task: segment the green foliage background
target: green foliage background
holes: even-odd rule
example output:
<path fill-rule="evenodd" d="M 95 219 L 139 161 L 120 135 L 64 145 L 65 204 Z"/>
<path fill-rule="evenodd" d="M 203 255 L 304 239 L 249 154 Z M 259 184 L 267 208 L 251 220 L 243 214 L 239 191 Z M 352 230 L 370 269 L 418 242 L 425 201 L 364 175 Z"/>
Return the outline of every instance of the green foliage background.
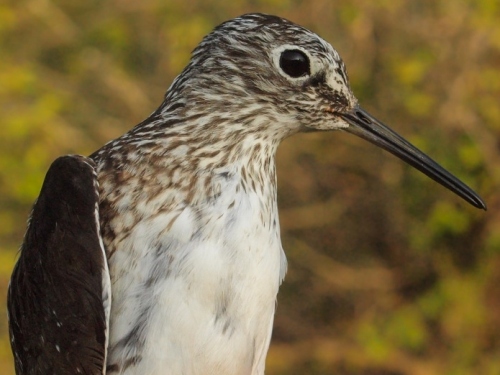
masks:
<path fill-rule="evenodd" d="M 59 155 L 69 153 L 88 154 L 145 118 L 161 101 L 165 90 L 189 59 L 190 52 L 207 32 L 222 21 L 247 12 L 259 11 L 283 16 L 316 31 L 337 48 L 347 63 L 353 88 L 363 106 L 420 147 L 480 192 L 490 208 L 486 213 L 473 208 L 390 155 L 344 133 L 299 135 L 284 142 L 278 154 L 279 192 L 282 235 L 289 262 L 289 272 L 281 290 L 272 345 L 268 359 L 267 374 L 459 375 L 464 374 L 500 374 L 500 196 L 498 192 L 500 184 L 500 3 L 496 0 L 323 0 L 145 1 L 117 0 L 103 1 L 1 0 L 0 5 L 0 309 L 4 311 L 5 292 L 32 202 L 36 198 L 49 163 Z M 5 313 L 0 322 L 0 374 L 13 374 Z"/>

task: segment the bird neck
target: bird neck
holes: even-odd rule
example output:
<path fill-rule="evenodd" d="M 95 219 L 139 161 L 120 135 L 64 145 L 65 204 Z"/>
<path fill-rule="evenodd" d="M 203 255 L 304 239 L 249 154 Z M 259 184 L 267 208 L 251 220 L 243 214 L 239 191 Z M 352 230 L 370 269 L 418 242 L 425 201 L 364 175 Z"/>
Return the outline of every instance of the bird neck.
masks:
<path fill-rule="evenodd" d="M 158 112 L 123 136 L 108 144 L 92 156 L 98 161 L 102 187 L 110 195 L 116 195 L 114 183 L 118 180 L 127 180 L 141 190 L 153 189 L 158 191 L 171 190 L 182 193 L 184 201 L 191 203 L 205 199 L 224 187 L 224 178 L 231 178 L 233 182 L 238 181 L 244 191 L 254 191 L 267 200 L 276 200 L 275 154 L 282 137 L 281 133 L 273 132 L 266 116 L 262 115 L 251 120 L 244 114 L 231 119 L 229 113 L 215 117 L 206 116 L 198 117 L 197 113 L 184 110 L 180 115 L 177 110 L 166 114 Z M 154 194 L 141 194 L 148 200 Z"/>
<path fill-rule="evenodd" d="M 163 145 L 156 161 L 163 171 L 170 171 L 171 181 L 174 175 L 183 176 L 189 176 L 189 181 L 183 181 L 189 191 L 186 199 L 191 202 L 217 193 L 220 189 L 224 188 L 225 180 L 238 180 L 243 190 L 248 192 L 252 191 L 267 199 L 275 200 L 276 194 L 275 154 L 280 140 L 269 137 L 263 137 L 261 133 L 248 130 L 240 124 L 225 124 L 221 121 L 218 125 L 212 124 L 205 129 L 199 123 L 192 126 L 183 126 L 178 129 L 172 129 L 162 141 Z"/>

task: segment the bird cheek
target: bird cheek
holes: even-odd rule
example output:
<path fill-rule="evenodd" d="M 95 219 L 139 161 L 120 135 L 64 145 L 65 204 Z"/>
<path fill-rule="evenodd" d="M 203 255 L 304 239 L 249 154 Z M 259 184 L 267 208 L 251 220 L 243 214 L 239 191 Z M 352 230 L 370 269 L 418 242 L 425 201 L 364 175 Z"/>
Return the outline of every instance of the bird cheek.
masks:
<path fill-rule="evenodd" d="M 304 132 L 311 131 L 331 131 L 346 128 L 350 125 L 335 113 L 324 108 L 317 111 L 316 116 L 312 116 L 307 122 L 302 122 L 305 126 Z"/>
<path fill-rule="evenodd" d="M 349 125 L 342 119 L 338 117 L 329 116 L 325 116 L 322 120 L 317 123 L 314 127 L 316 130 L 325 131 L 337 130 L 347 128 Z"/>

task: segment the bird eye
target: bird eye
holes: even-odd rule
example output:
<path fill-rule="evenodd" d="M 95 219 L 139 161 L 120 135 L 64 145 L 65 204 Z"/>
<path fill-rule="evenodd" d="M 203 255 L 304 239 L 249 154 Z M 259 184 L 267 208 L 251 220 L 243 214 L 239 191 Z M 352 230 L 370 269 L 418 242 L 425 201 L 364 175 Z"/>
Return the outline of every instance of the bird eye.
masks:
<path fill-rule="evenodd" d="M 309 59 L 306 54 L 299 50 L 285 50 L 280 57 L 280 66 L 283 71 L 292 78 L 296 78 L 310 74 L 310 63 Z"/>

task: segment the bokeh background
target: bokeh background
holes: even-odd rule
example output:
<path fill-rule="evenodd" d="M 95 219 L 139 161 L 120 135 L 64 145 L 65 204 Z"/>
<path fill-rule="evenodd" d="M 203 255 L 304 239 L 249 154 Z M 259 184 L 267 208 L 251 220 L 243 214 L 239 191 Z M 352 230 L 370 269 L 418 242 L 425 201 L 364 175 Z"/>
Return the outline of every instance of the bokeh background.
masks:
<path fill-rule="evenodd" d="M 354 91 L 363 106 L 436 159 L 477 190 L 488 203 L 488 212 L 480 212 L 390 155 L 344 132 L 300 135 L 285 141 L 278 154 L 279 198 L 283 244 L 289 260 L 289 272 L 280 292 L 273 339 L 268 359 L 267 374 L 457 375 L 466 374 L 500 375 L 500 197 L 498 191 L 500 184 L 500 2 L 496 0 L 273 0 L 269 1 L 249 0 L 145 0 L 75 1 L 53 0 L 1 0 L 0 5 L 0 311 L 0 374 L 13 374 L 5 310 L 6 289 L 31 206 L 38 193 L 48 166 L 56 156 L 69 153 L 88 154 L 138 123 L 159 105 L 167 87 L 188 61 L 191 50 L 216 24 L 243 13 L 258 11 L 280 15 L 316 31 L 335 46 L 346 62 Z"/>

